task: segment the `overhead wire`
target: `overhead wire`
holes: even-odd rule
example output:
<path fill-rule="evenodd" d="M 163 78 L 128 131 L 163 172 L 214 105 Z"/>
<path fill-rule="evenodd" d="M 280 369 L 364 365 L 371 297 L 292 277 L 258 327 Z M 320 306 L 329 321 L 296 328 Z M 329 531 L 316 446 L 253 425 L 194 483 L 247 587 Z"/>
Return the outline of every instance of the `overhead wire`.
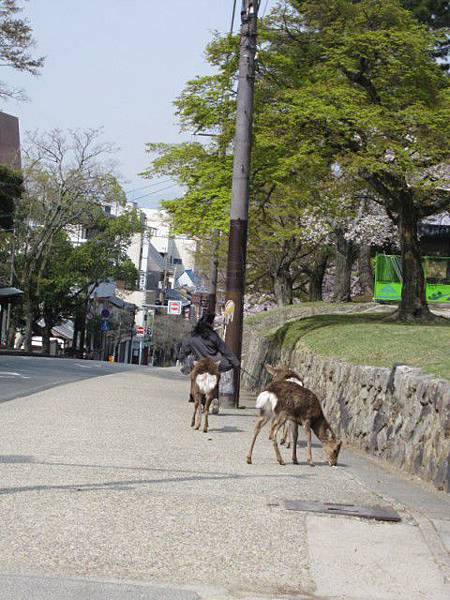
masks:
<path fill-rule="evenodd" d="M 166 190 L 179 186 L 179 184 L 175 183 L 168 186 L 147 193 L 143 195 L 133 199 L 133 201 L 136 201 L 159 193 Z"/>
<path fill-rule="evenodd" d="M 235 19 L 236 9 L 237 0 L 234 0 L 233 5 L 231 22 L 230 31 L 230 35 L 232 35 L 234 30 L 234 23 Z"/>
<path fill-rule="evenodd" d="M 128 190 L 124 190 L 127 194 L 131 193 L 152 187 L 154 187 L 163 184 L 167 182 L 172 181 L 172 179 L 168 178 L 167 179 L 142 186 Z"/>
<path fill-rule="evenodd" d="M 269 0 L 266 0 L 266 1 L 263 11 L 261 15 L 261 19 L 263 19 L 265 16 L 267 8 L 268 8 Z"/>

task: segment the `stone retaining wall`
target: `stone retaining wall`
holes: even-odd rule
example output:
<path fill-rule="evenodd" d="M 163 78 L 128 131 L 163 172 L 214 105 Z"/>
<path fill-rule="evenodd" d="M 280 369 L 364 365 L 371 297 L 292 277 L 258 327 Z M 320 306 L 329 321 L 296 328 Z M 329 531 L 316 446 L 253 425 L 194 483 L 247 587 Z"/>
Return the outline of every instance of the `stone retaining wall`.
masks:
<path fill-rule="evenodd" d="M 372 454 L 383 458 L 399 468 L 433 482 L 438 489 L 450 491 L 450 382 L 422 374 L 420 370 L 402 366 L 396 368 L 391 378 L 391 369 L 352 365 L 336 359 L 321 358 L 302 348 L 301 344 L 290 350 L 283 349 L 280 339 L 259 327 L 249 326 L 245 328 L 243 366 L 252 376 L 243 375 L 243 386 L 247 389 L 256 391 L 262 389 L 267 380 L 267 375 L 263 367 L 264 362 L 287 364 L 304 377 L 306 386 L 316 392 L 320 399 L 325 413 L 336 433 L 349 443 Z"/>

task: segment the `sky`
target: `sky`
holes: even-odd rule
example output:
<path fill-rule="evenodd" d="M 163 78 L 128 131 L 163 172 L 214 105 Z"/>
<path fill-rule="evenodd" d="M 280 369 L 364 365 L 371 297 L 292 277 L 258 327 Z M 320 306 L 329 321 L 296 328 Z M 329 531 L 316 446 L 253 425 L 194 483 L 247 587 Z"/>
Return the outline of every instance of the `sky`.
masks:
<path fill-rule="evenodd" d="M 162 182 L 158 185 L 137 175 L 150 163 L 144 147 L 147 142 L 178 142 L 191 138 L 180 134 L 174 113 L 173 102 L 190 78 L 211 72 L 202 54 L 214 31 L 227 32 L 230 28 L 233 0 L 76 0 L 21 0 L 25 16 L 31 22 L 36 42 L 36 54 L 46 56 L 46 63 L 39 78 L 9 70 L 2 73 L 2 79 L 10 85 L 23 88 L 28 98 L 27 102 L 9 101 L 1 106 L 1 110 L 19 117 L 22 140 L 27 131 L 61 129 L 103 128 L 105 141 L 112 142 L 120 148 L 116 158 L 128 197 L 147 207 L 157 206 L 160 200 L 174 198 L 179 190 L 176 186 L 162 190 L 170 184 Z M 241 2 L 237 0 L 236 31 Z M 274 2 L 267 0 L 268 8 Z"/>

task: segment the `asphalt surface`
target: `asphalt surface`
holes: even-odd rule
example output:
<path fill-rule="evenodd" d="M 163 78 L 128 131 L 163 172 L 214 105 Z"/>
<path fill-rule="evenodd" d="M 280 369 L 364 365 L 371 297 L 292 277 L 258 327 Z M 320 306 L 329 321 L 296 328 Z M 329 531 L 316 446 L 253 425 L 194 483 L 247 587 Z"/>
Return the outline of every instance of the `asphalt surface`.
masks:
<path fill-rule="evenodd" d="M 40 357 L 2 355 L 0 352 L 0 403 L 5 401 L 39 392 L 57 386 L 80 380 L 108 375 L 141 368 L 136 366 L 118 363 L 112 364 L 106 362 L 69 359 L 44 358 Z"/>
<path fill-rule="evenodd" d="M 127 372 L 111 372 L 111 377 L 91 377 L 3 403 L 0 407 L 0 600 L 167 600 L 447 600 L 450 596 L 446 533 L 450 525 L 450 496 L 345 448 L 338 468 L 327 467 L 317 443 L 312 450 L 317 467 L 307 466 L 303 446 L 299 451 L 300 465 L 278 466 L 264 430 L 255 447 L 253 466 L 244 462 L 255 421 L 255 410 L 229 410 L 211 418 L 208 435 L 189 428 L 192 406 L 186 402 L 188 382 L 174 370 L 134 368 Z M 356 518 L 287 511 L 283 503 L 286 499 L 391 507 L 401 516 L 401 523 L 374 522 Z"/>

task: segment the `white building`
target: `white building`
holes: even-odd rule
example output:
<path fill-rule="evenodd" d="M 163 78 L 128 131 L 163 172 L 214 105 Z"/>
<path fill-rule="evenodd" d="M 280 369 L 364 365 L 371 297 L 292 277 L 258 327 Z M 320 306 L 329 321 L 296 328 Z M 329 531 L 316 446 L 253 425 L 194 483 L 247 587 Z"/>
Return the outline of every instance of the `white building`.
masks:
<path fill-rule="evenodd" d="M 175 235 L 171 235 L 169 218 L 166 211 L 159 209 L 141 209 L 146 218 L 146 224 L 151 236 L 151 242 L 164 260 L 164 265 L 169 274 L 168 279 L 171 288 L 175 287 L 175 280 L 187 269 L 194 269 L 195 263 L 196 241 L 184 236 Z"/>
<path fill-rule="evenodd" d="M 188 268 L 194 268 L 196 242 L 183 236 L 171 236 L 167 213 L 158 209 L 139 209 L 142 218 L 143 232 L 134 236 L 127 252 L 139 273 L 138 289 L 133 291 L 125 290 L 116 290 L 116 295 L 137 307 L 135 320 L 137 335 L 133 342 L 133 356 L 139 356 L 139 362 L 146 362 L 151 332 L 155 304 L 161 302 L 164 291 L 166 299 L 172 292 L 167 291 L 175 287 L 176 279 Z"/>
<path fill-rule="evenodd" d="M 124 339 L 123 342 L 132 343 L 131 352 L 128 345 L 122 355 L 131 355 L 133 362 L 146 363 L 149 351 L 154 305 L 161 302 L 164 293 L 175 287 L 178 277 L 188 269 L 193 270 L 195 260 L 196 242 L 183 236 L 175 236 L 171 235 L 167 212 L 157 209 L 142 209 L 132 202 L 127 202 L 126 205 L 112 204 L 103 206 L 105 213 L 113 218 L 128 210 L 137 209 L 141 218 L 142 232 L 134 235 L 126 252 L 140 274 L 136 290 L 127 290 L 120 286 L 120 281 L 114 288 L 113 296 L 127 303 L 135 305 L 135 335 L 133 339 Z M 68 232 L 73 245 L 83 244 L 95 235 L 95 230 L 88 227 L 76 226 Z"/>

